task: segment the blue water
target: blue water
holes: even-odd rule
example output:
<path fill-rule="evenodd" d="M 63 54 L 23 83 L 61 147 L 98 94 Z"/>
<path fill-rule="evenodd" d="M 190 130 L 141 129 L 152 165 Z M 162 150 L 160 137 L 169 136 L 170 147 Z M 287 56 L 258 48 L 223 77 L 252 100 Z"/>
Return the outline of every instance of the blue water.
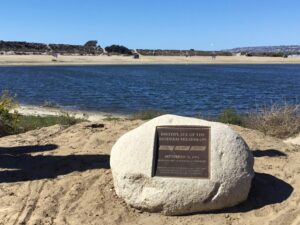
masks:
<path fill-rule="evenodd" d="M 214 116 L 226 108 L 231 107 L 241 112 L 250 111 L 261 105 L 284 102 L 299 103 L 300 97 L 300 65 L 141 65 L 136 66 L 60 66 L 0 67 L 0 90 L 9 90 L 17 95 L 18 101 L 23 104 L 42 105 L 47 101 L 64 107 L 90 111 L 98 111 L 110 113 L 130 113 L 141 110 L 154 109 L 184 115 L 201 115 Z"/>

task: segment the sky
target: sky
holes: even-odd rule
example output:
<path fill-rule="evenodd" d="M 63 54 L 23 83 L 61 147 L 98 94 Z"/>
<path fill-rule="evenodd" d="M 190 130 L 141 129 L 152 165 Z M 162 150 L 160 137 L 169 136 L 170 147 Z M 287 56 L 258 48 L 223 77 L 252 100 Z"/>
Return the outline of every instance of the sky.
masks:
<path fill-rule="evenodd" d="M 103 47 L 113 44 L 120 44 L 130 48 L 171 49 L 221 50 L 237 47 L 275 45 L 285 45 L 300 44 L 300 0 L 295 0 L 1 0 L 0 9 L 0 40 L 11 41 L 21 41 L 51 43 L 82 44 L 89 40 L 96 40 Z"/>

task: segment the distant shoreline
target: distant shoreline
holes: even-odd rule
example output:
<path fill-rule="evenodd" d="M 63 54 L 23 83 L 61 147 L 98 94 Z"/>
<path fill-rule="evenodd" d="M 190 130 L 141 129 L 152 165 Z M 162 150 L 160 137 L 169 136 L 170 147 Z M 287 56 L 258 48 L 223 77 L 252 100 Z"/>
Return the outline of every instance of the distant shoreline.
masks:
<path fill-rule="evenodd" d="M 102 55 L 96 56 L 80 56 L 60 55 L 54 62 L 54 57 L 50 55 L 0 55 L 0 66 L 58 66 L 68 66 L 99 65 L 181 65 L 204 64 L 243 64 L 300 64 L 300 57 L 283 58 L 281 57 L 259 57 L 255 56 L 251 57 L 241 56 L 218 56 L 214 59 L 209 56 L 194 56 L 190 57 L 180 56 L 140 56 L 139 60 L 129 56 L 119 56 L 115 55 L 111 56 Z"/>

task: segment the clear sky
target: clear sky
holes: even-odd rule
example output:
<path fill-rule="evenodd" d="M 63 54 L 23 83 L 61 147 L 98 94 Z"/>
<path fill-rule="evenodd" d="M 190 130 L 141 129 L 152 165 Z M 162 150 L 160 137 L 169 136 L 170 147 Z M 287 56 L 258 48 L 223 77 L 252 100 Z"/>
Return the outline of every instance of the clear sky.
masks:
<path fill-rule="evenodd" d="M 97 40 L 102 47 L 113 44 L 121 44 L 130 48 L 193 49 L 213 50 L 249 46 L 300 44 L 300 0 L 294 0 L 1 0 L 0 9 L 0 40 L 7 40 L 52 43 L 61 43 L 82 44 L 91 39 Z"/>

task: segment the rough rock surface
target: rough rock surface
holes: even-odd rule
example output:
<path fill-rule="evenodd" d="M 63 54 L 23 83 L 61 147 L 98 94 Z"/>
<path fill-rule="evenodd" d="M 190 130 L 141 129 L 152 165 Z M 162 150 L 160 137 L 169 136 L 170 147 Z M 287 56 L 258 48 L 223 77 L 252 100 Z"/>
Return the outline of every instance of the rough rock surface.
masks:
<path fill-rule="evenodd" d="M 127 204 L 144 211 L 155 212 L 161 212 L 167 215 L 178 215 L 204 211 L 209 211 L 233 206 L 247 199 L 254 173 L 253 168 L 253 157 L 247 145 L 241 137 L 229 127 L 223 124 L 192 118 L 183 117 L 172 115 L 165 115 L 156 118 L 125 134 L 116 142 L 112 149 L 110 161 L 114 182 L 114 184 L 117 195 L 125 200 Z M 151 177 L 153 154 L 155 127 L 161 125 L 198 125 L 211 127 L 211 179 L 205 179 L 170 178 L 162 177 Z"/>

